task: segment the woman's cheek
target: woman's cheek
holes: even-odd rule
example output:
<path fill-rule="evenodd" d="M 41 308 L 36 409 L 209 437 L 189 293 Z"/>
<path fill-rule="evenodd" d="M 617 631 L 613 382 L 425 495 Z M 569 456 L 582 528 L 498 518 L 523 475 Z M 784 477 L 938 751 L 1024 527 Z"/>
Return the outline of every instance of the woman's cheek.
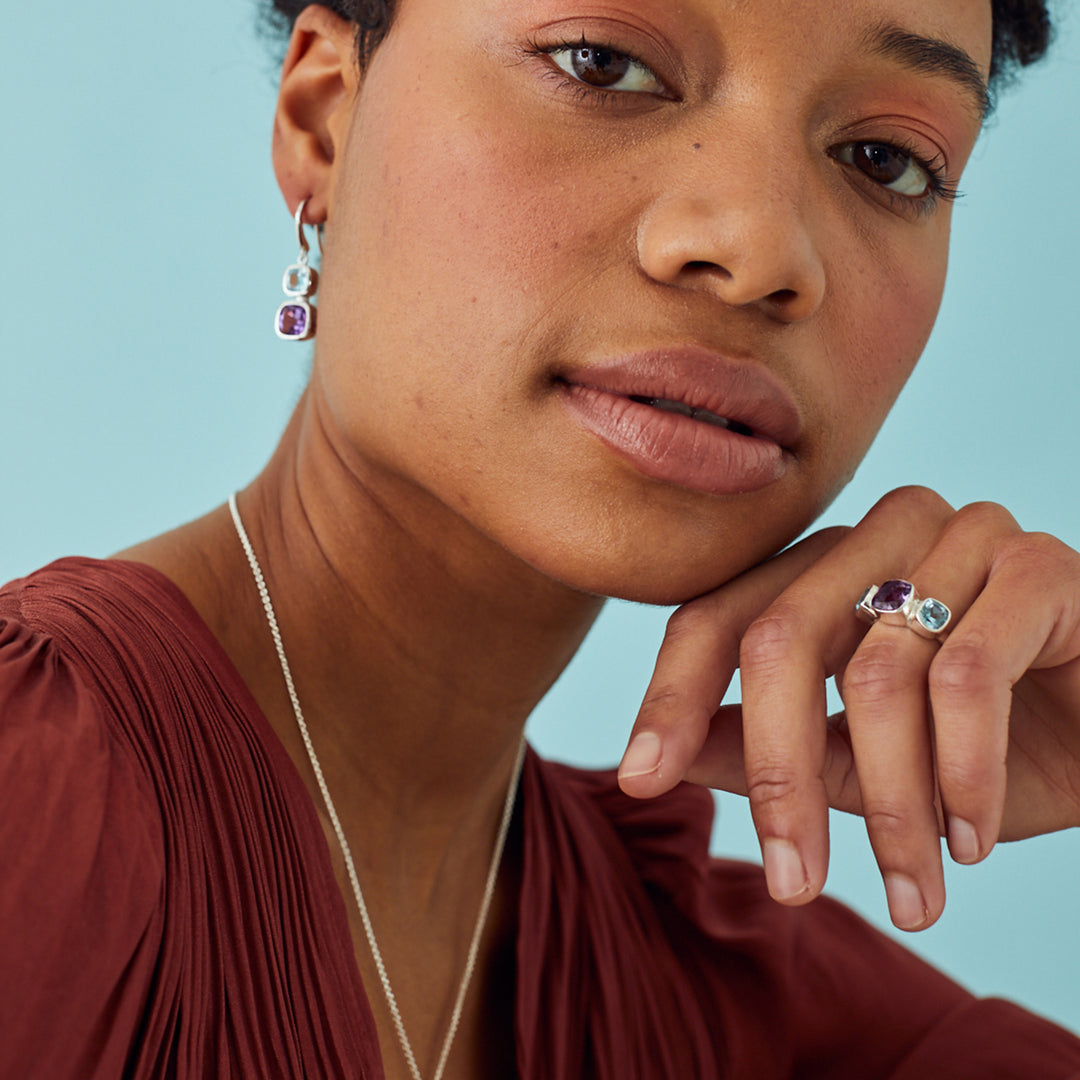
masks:
<path fill-rule="evenodd" d="M 931 333 L 941 301 L 947 258 L 948 231 L 947 208 L 940 210 L 944 220 L 915 226 L 887 252 L 881 244 L 845 276 L 854 286 L 832 299 L 846 315 L 835 331 L 840 359 L 837 374 L 843 385 L 835 396 L 862 417 L 863 424 L 834 424 L 839 436 L 854 439 L 850 451 L 862 458 L 919 359 Z"/>
<path fill-rule="evenodd" d="M 401 272 L 410 281 L 425 281 L 426 296 L 442 326 L 465 324 L 462 330 L 489 340 L 510 336 L 536 318 L 556 314 L 555 302 L 572 309 L 575 283 L 587 281 L 610 259 L 612 248 L 623 248 L 616 236 L 601 234 L 605 208 L 595 191 L 583 192 L 566 170 L 518 133 L 469 128 L 457 131 L 453 143 L 425 140 L 400 148 L 406 166 L 387 187 L 390 200 L 377 254 L 379 263 Z"/>
<path fill-rule="evenodd" d="M 594 284 L 614 245 L 599 237 L 595 199 L 577 199 L 565 173 L 536 140 L 524 139 L 506 117 L 448 115 L 431 102 L 406 102 L 405 112 L 368 110 L 351 143 L 355 151 L 343 168 L 335 213 L 337 230 L 350 238 L 348 251 L 334 250 L 319 313 L 327 395 L 337 425 L 363 454 L 431 476 L 437 468 L 443 498 L 475 486 L 481 476 L 526 450 L 543 410 L 531 408 L 550 387 L 552 363 L 574 344 L 575 329 L 605 305 Z M 443 448 L 435 460 L 427 453 L 431 447 Z"/>

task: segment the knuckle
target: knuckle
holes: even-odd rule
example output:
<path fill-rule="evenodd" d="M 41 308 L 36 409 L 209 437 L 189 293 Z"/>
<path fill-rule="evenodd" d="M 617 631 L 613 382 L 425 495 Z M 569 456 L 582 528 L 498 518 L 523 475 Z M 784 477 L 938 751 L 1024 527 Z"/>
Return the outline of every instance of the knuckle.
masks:
<path fill-rule="evenodd" d="M 667 620 L 660 656 L 666 665 L 676 658 L 703 654 L 703 649 L 712 655 L 735 655 L 737 641 L 734 630 L 714 613 L 712 606 L 696 601 L 676 609 Z"/>
<path fill-rule="evenodd" d="M 883 513 L 891 513 L 916 514 L 931 519 L 944 517 L 953 513 L 952 507 L 945 499 L 932 489 L 919 485 L 906 485 L 890 491 L 880 499 L 871 512 L 872 514 Z"/>
<path fill-rule="evenodd" d="M 890 641 L 866 639 L 846 666 L 843 681 L 843 695 L 845 701 L 868 705 L 882 703 L 910 682 L 912 676 L 909 668 L 903 661 L 901 651 Z"/>
<path fill-rule="evenodd" d="M 789 766 L 778 763 L 771 763 L 747 771 L 747 794 L 757 810 L 775 807 L 791 800 L 799 790 L 799 778 L 797 772 Z"/>
<path fill-rule="evenodd" d="M 964 505 L 958 510 L 948 525 L 950 531 L 966 534 L 973 532 L 995 532 L 1016 533 L 1019 527 L 1015 519 L 1007 509 L 999 504 L 988 501 L 979 501 Z"/>
<path fill-rule="evenodd" d="M 905 808 L 891 802 L 883 802 L 879 801 L 865 807 L 864 813 L 867 827 L 875 839 L 875 847 L 880 844 L 902 846 L 902 842 L 910 835 L 912 828 L 912 816 L 909 808 Z"/>
<path fill-rule="evenodd" d="M 999 566 L 1019 567 L 1025 575 L 1038 579 L 1047 576 L 1055 576 L 1061 572 L 1062 567 L 1074 563 L 1077 554 L 1057 538 L 1044 532 L 1014 533 L 1002 539 L 995 553 L 995 563 Z"/>
<path fill-rule="evenodd" d="M 652 725 L 662 726 L 685 711 L 687 702 L 685 690 L 677 684 L 663 683 L 655 686 L 650 686 L 646 692 L 639 711 L 639 721 L 645 719 Z"/>
<path fill-rule="evenodd" d="M 695 603 L 690 603 L 682 606 L 675 610 L 667 620 L 665 638 L 670 641 L 677 641 L 703 633 L 712 628 L 714 624 L 710 615 L 702 605 Z"/>
<path fill-rule="evenodd" d="M 740 664 L 742 668 L 757 668 L 767 672 L 781 667 L 790 660 L 792 647 L 804 628 L 803 613 L 793 605 L 776 603 L 763 615 L 750 624 L 740 643 Z"/>
<path fill-rule="evenodd" d="M 814 535 L 820 543 L 825 544 L 831 547 L 843 540 L 853 531 L 853 527 L 848 525 L 833 525 L 819 529 Z"/>
<path fill-rule="evenodd" d="M 993 677 L 993 664 L 984 642 L 977 636 L 968 635 L 962 640 L 949 639 L 944 644 L 931 664 L 928 678 L 932 698 L 959 699 L 970 700 L 989 685 Z"/>
<path fill-rule="evenodd" d="M 960 803 L 967 805 L 975 797 L 987 795 L 997 779 L 996 773 L 1003 773 L 1004 764 L 999 771 L 983 760 L 967 757 L 939 761 L 937 768 L 939 784 L 950 807 L 955 810 Z"/>

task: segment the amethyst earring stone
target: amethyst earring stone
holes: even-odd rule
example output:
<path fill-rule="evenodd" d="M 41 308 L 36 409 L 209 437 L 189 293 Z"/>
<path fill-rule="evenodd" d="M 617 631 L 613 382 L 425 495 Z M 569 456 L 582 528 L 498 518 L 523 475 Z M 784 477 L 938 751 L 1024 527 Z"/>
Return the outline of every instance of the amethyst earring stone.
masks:
<path fill-rule="evenodd" d="M 275 321 L 275 329 L 279 338 L 292 341 L 306 340 L 314 336 L 314 311 L 304 299 L 295 299 L 284 303 L 278 309 Z"/>

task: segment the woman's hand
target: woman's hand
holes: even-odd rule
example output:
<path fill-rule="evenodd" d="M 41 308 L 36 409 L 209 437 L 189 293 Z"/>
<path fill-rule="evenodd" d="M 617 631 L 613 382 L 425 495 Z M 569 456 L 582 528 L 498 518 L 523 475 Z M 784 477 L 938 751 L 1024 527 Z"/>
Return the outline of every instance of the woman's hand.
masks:
<path fill-rule="evenodd" d="M 620 773 L 621 787 L 632 796 L 654 797 L 683 779 L 749 795 L 771 895 L 785 903 L 804 903 L 821 892 L 828 867 L 828 806 L 863 815 L 885 883 L 892 920 L 902 929 L 921 929 L 935 922 L 945 905 L 940 836 L 945 834 L 953 860 L 974 864 L 996 844 L 1080 824 L 1080 554 L 1046 534 L 1024 533 L 1003 507 L 976 503 L 957 512 L 927 489 L 905 487 L 884 497 L 855 529 L 826 529 L 673 613 Z M 912 580 L 921 596 L 942 599 L 954 612 L 945 641 L 926 640 L 903 625 L 861 623 L 853 609 L 866 586 L 894 578 Z M 827 718 L 825 681 L 835 674 L 846 710 Z M 742 706 L 717 707 L 737 666 L 741 672 Z"/>

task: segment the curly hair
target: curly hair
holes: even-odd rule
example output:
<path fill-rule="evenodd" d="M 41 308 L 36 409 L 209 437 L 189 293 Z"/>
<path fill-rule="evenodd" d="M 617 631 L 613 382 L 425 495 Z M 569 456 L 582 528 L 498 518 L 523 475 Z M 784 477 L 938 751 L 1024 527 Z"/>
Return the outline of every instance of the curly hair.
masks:
<path fill-rule="evenodd" d="M 992 0 L 992 48 L 990 72 L 991 93 L 1008 82 L 1018 70 L 1042 58 L 1047 52 L 1053 32 L 1046 0 Z M 389 30 L 396 8 L 396 0 L 318 0 L 325 6 L 356 25 L 359 63 L 363 66 Z M 270 0 L 272 7 L 266 14 L 271 27 L 284 37 L 288 35 L 296 18 L 302 10 L 316 0 Z"/>

